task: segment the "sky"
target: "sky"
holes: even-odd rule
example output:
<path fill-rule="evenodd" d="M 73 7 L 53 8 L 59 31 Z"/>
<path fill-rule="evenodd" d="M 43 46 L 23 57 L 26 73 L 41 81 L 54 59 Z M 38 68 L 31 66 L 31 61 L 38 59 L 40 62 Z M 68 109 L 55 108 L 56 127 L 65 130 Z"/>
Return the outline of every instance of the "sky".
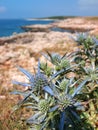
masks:
<path fill-rule="evenodd" d="M 84 16 L 98 16 L 98 0 L 0 0 L 0 19 L 20 18 L 36 18 L 52 16 Z"/>

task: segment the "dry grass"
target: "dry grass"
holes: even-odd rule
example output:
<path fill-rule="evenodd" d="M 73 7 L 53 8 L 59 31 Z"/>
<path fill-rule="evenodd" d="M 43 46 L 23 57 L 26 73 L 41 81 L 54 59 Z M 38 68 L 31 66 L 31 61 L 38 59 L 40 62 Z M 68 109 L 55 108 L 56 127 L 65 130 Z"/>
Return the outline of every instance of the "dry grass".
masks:
<path fill-rule="evenodd" d="M 53 46 L 55 47 L 45 48 L 42 50 L 40 51 L 43 52 L 49 51 L 51 53 L 58 53 L 62 55 L 66 54 L 64 53 L 69 53 L 74 51 L 78 48 L 77 47 L 76 43 L 59 43 L 55 46 L 57 47 Z"/>
<path fill-rule="evenodd" d="M 24 111 L 27 111 L 23 109 L 17 111 L 13 113 L 12 111 L 13 105 L 14 107 L 16 103 L 17 105 L 18 100 L 22 99 L 21 98 L 20 96 L 16 96 L 9 94 L 11 93 L 9 92 L 13 90 L 8 90 L 7 91 L 0 86 L 0 95 L 5 96 L 5 98 L 0 99 L 0 130 L 27 130 L 27 128 L 26 124 L 19 120 L 23 117 L 21 116 L 25 114 L 23 113 L 28 113 Z"/>
<path fill-rule="evenodd" d="M 98 21 L 98 16 L 94 16 L 96 17 L 85 17 L 86 20 L 94 21 Z"/>

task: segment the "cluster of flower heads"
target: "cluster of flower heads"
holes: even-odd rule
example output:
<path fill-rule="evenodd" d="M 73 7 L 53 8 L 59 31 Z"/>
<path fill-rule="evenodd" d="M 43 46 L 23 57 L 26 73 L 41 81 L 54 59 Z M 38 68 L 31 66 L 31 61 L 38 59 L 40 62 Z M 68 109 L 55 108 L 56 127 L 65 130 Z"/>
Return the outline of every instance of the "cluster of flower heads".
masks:
<path fill-rule="evenodd" d="M 60 81 L 58 80 L 51 81 L 51 76 L 49 79 L 40 69 L 41 64 L 39 62 L 38 64 L 38 68 L 37 73 L 36 73 L 33 75 L 29 72 L 21 67 L 18 67 L 19 70 L 26 75 L 29 81 L 29 83 L 23 83 L 15 81 L 13 81 L 14 84 L 21 85 L 25 87 L 29 87 L 29 89 L 23 93 L 17 92 L 12 92 L 15 94 L 23 94 L 24 98 L 20 105 L 18 103 L 19 107 L 20 107 L 25 104 L 28 104 L 25 106 L 31 107 L 35 114 L 28 119 L 27 118 L 27 123 L 35 125 L 40 125 L 41 123 L 41 129 L 47 126 L 48 124 L 47 120 L 51 121 L 50 122 L 55 119 L 55 116 L 59 117 L 59 118 L 56 119 L 59 120 L 60 118 L 59 115 L 61 111 L 65 113 L 66 109 L 68 112 L 67 108 L 70 107 L 79 109 L 83 108 L 80 102 L 75 99 L 76 95 L 78 95 L 80 93 L 81 89 L 86 82 L 87 81 L 82 82 L 76 89 L 74 87 L 77 82 L 73 79 L 75 78 L 67 79 L 65 78 Z M 76 113 L 74 111 L 74 117 Z M 62 116 L 61 118 L 63 118 Z"/>
<path fill-rule="evenodd" d="M 79 44 L 84 46 L 83 50 L 81 52 L 77 53 L 77 52 L 69 54 L 65 54 L 64 56 L 60 56 L 60 55 L 56 53 L 50 54 L 48 51 L 46 56 L 43 54 L 47 60 L 48 60 L 52 63 L 53 67 L 53 68 L 47 65 L 47 63 L 42 63 L 38 62 L 38 66 L 37 70 L 35 74 L 32 74 L 26 70 L 21 67 L 17 67 L 22 73 L 26 75 L 29 81 L 28 83 L 24 83 L 15 81 L 13 81 L 14 84 L 21 85 L 28 88 L 25 92 L 21 92 L 17 91 L 12 93 L 16 94 L 20 94 L 24 96 L 24 98 L 18 105 L 19 107 L 24 106 L 25 106 L 32 109 L 33 113 L 33 114 L 28 120 L 27 118 L 27 123 L 32 124 L 32 128 L 39 130 L 49 129 L 50 130 L 54 129 L 55 130 L 67 130 L 74 129 L 78 130 L 82 128 L 83 128 L 84 130 L 82 121 L 80 116 L 77 111 L 83 111 L 84 107 L 82 103 L 82 98 L 79 97 L 82 95 L 83 91 L 87 91 L 86 83 L 88 87 L 89 85 L 93 84 L 96 87 L 95 83 L 98 84 L 98 67 L 96 67 L 96 63 L 98 66 L 98 54 L 97 56 L 98 43 L 96 39 L 89 37 L 88 37 L 87 33 L 86 35 L 82 34 L 84 35 L 79 36 L 77 40 Z M 75 72 L 76 76 L 75 78 L 69 78 L 68 79 L 67 74 L 71 72 Z M 85 60 L 89 61 L 89 66 L 88 68 L 85 64 Z M 80 72 L 79 77 L 81 78 L 77 78 L 77 72 Z M 94 92 L 90 85 L 89 89 L 91 88 L 92 92 Z"/>

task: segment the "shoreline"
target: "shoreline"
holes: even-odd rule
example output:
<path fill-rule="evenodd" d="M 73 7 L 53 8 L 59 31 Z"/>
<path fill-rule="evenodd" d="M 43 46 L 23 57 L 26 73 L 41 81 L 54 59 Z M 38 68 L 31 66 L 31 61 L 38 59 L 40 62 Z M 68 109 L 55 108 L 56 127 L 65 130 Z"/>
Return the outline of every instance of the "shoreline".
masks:
<path fill-rule="evenodd" d="M 95 33 L 97 32 L 98 28 L 98 17 L 78 17 L 74 18 L 68 18 L 63 20 L 51 19 L 47 18 L 49 19 L 45 18 L 47 19 L 44 18 L 44 19 L 35 18 L 37 19 L 33 18 L 27 19 L 24 20 L 31 21 L 37 21 L 35 20 L 42 21 L 54 21 L 53 23 L 45 24 L 33 24 L 19 27 L 23 29 L 23 32 L 18 32 L 20 33 L 14 32 L 13 33 L 13 34 L 9 36 L 0 36 L 0 39 L 6 37 L 10 37 L 15 35 L 16 36 L 18 34 L 23 33 L 27 31 L 36 32 L 42 32 L 40 31 L 44 32 L 48 30 L 48 25 L 53 26 L 52 28 L 54 29 L 50 30 L 51 31 L 57 31 L 74 33 L 75 32 L 90 32 L 96 35 Z"/>
<path fill-rule="evenodd" d="M 17 33 L 17 34 L 21 32 L 23 32 L 25 31 L 21 29 L 21 26 L 31 25 L 42 24 L 48 24 L 54 22 L 52 19 L 52 21 L 46 20 L 35 20 L 29 21 L 25 19 L 9 19 L 7 20 L 6 18 L 5 20 L 1 20 L 0 23 L 0 30 L 1 28 L 0 33 L 0 37 L 10 36 Z"/>
<path fill-rule="evenodd" d="M 34 18 L 29 18 L 24 20 L 31 21 L 37 21 L 35 20 L 42 21 L 58 21 L 60 20 L 52 19 L 46 19 L 48 18 L 44 19 Z"/>

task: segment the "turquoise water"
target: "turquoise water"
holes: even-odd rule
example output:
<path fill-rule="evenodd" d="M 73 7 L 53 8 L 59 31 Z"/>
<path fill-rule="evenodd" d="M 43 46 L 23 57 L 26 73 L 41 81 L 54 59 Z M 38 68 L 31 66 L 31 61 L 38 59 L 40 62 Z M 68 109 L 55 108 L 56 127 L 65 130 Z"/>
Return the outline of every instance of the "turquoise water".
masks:
<path fill-rule="evenodd" d="M 24 32 L 20 27 L 22 26 L 36 24 L 48 24 L 54 22 L 53 20 L 46 20 L 48 21 L 42 20 L 31 20 L 33 21 L 18 19 L 0 19 L 0 37 L 6 36 L 10 36 L 11 35 L 15 32 L 17 33 Z"/>

